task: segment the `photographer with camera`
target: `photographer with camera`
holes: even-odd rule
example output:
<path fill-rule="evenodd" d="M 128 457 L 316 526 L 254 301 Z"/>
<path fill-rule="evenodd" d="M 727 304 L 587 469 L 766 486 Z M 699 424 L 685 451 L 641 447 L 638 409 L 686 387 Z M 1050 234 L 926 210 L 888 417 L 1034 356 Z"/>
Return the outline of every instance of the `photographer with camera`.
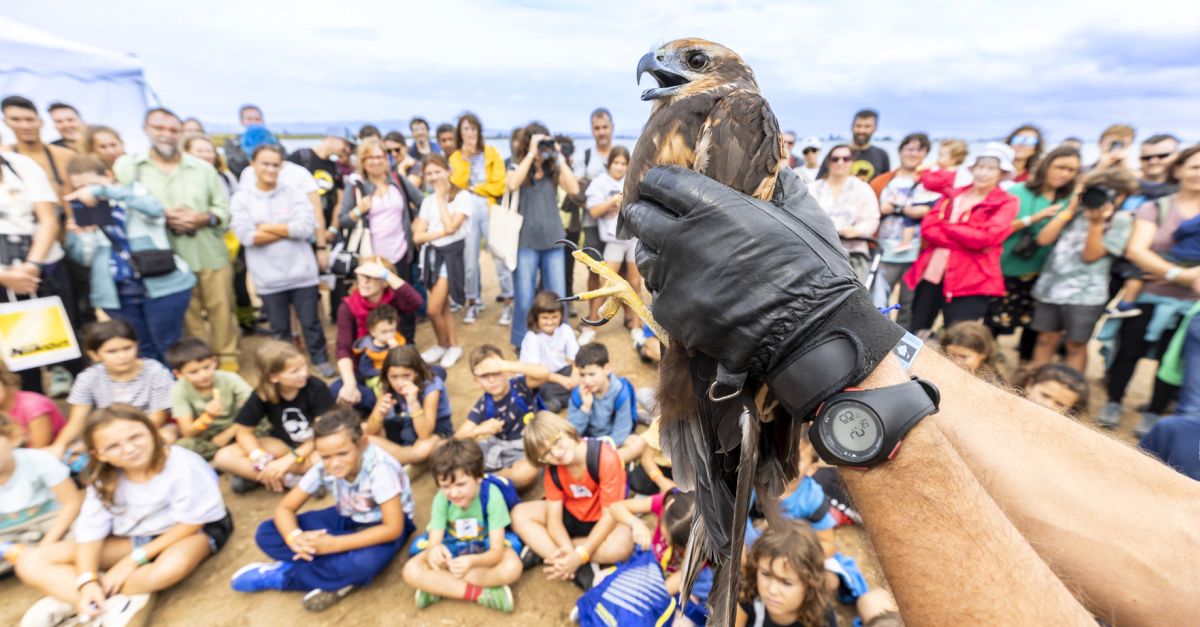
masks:
<path fill-rule="evenodd" d="M 565 253 L 555 242 L 566 237 L 559 213 L 557 194 L 559 187 L 568 194 L 578 194 L 578 182 L 546 127 L 536 122 L 527 126 L 523 135 L 514 146 L 513 165 L 507 176 L 508 188 L 518 197 L 518 211 L 523 217 L 518 246 L 518 261 L 514 279 L 515 305 L 511 328 L 510 341 L 513 346 L 520 346 L 526 331 L 526 317 L 533 301 L 540 270 L 542 287 L 560 296 L 565 296 Z"/>
<path fill-rule="evenodd" d="M 67 250 L 72 259 L 89 270 L 91 303 L 111 317 L 130 323 L 139 338 L 139 356 L 165 363 L 165 351 L 181 338 L 183 330 L 180 322 L 186 313 L 196 279 L 185 263 L 173 254 L 168 238 L 163 205 L 139 183 L 120 185 L 116 183 L 109 167 L 96 155 L 79 155 L 68 161 L 66 173 L 75 191 L 64 198 L 71 203 L 74 218 L 67 221 Z"/>
<path fill-rule="evenodd" d="M 1086 372 L 1087 344 L 1109 298 L 1109 275 L 1113 260 L 1123 255 L 1131 225 L 1126 221 L 1109 222 L 1116 208 L 1130 195 L 1137 192 L 1137 180 L 1131 172 L 1122 168 L 1109 168 L 1091 173 L 1080 184 L 1082 192 L 1072 197 L 1066 208 L 1056 213 L 1037 234 L 1036 245 L 1053 246 L 1033 287 L 1034 310 L 1031 328 L 1039 334 L 1032 362 L 1033 367 L 1049 362 L 1054 356 L 1061 341 L 1065 339 L 1066 354 L 1065 363 L 1081 373 Z"/>
<path fill-rule="evenodd" d="M 1115 167 L 1129 168 L 1127 158 L 1135 137 L 1135 129 L 1127 124 L 1112 124 L 1103 131 L 1099 139 L 1100 155 L 1096 163 L 1087 168 L 1087 172 Z"/>

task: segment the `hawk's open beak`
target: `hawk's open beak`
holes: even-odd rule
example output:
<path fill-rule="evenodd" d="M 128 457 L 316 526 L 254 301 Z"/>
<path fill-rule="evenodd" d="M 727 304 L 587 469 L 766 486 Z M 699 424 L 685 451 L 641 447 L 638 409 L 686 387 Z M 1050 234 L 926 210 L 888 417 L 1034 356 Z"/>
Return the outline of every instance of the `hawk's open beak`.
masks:
<path fill-rule="evenodd" d="M 641 75 L 648 73 L 655 79 L 659 87 L 645 90 L 640 97 L 645 101 L 652 100 L 670 95 L 689 82 L 688 78 L 665 67 L 659 59 L 656 52 L 652 51 L 644 55 L 640 60 L 637 67 L 637 79 L 640 83 Z"/>

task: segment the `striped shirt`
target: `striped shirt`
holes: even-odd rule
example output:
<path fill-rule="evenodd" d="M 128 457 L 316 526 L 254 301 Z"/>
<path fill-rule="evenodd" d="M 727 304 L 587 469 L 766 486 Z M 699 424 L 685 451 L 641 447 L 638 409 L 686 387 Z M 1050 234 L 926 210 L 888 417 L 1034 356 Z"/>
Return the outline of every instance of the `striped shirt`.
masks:
<path fill-rule="evenodd" d="M 174 380 L 170 371 L 158 361 L 143 358 L 141 368 L 134 379 L 127 381 L 114 381 L 102 364 L 96 364 L 86 369 L 78 375 L 67 399 L 68 404 L 105 408 L 118 403 L 127 404 L 137 407 L 145 412 L 151 412 L 170 409 L 172 405 L 170 395 Z"/>

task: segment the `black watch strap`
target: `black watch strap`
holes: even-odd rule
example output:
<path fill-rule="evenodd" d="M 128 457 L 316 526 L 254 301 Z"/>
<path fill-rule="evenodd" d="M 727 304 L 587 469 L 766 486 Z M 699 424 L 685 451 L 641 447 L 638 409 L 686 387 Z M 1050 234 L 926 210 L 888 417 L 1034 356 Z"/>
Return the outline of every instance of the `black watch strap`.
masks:
<path fill-rule="evenodd" d="M 849 389 L 829 398 L 818 408 L 815 422 L 810 431 L 810 439 L 822 458 L 829 463 L 864 468 L 876 466 L 892 458 L 896 453 L 903 439 L 912 428 L 924 418 L 938 412 L 940 404 L 940 390 L 931 382 L 914 376 L 910 381 L 897 385 L 866 390 L 860 389 Z M 882 433 L 877 450 L 860 459 L 846 461 L 831 453 L 824 440 L 828 435 L 826 422 L 833 419 L 839 405 L 848 402 L 857 403 L 870 409 L 882 421 Z"/>

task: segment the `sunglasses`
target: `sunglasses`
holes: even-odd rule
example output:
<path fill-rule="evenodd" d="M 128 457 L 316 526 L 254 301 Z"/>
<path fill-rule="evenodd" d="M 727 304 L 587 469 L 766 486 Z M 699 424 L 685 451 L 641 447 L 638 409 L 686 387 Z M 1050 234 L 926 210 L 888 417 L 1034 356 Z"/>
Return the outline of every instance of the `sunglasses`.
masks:
<path fill-rule="evenodd" d="M 395 154 L 400 154 L 404 152 L 404 148 L 389 148 L 391 149 L 387 149 L 387 152 L 394 155 Z"/>
<path fill-rule="evenodd" d="M 1164 160 L 1168 159 L 1171 155 L 1171 153 L 1162 153 L 1158 154 L 1142 155 L 1140 158 L 1142 161 L 1147 162 L 1155 160 Z"/>
<path fill-rule="evenodd" d="M 831 156 L 829 159 L 830 162 L 837 163 L 847 163 L 852 161 L 852 157 L 846 156 Z"/>
<path fill-rule="evenodd" d="M 817 148 L 813 148 L 809 147 L 811 148 L 806 148 L 802 150 L 802 154 L 816 153 L 818 150 Z"/>
<path fill-rule="evenodd" d="M 1009 144 L 1014 145 L 1032 146 L 1038 144 L 1038 138 L 1024 135 L 1018 135 L 1013 137 Z"/>
<path fill-rule="evenodd" d="M 794 146 L 796 142 L 794 141 L 784 141 L 785 145 L 790 146 Z"/>

